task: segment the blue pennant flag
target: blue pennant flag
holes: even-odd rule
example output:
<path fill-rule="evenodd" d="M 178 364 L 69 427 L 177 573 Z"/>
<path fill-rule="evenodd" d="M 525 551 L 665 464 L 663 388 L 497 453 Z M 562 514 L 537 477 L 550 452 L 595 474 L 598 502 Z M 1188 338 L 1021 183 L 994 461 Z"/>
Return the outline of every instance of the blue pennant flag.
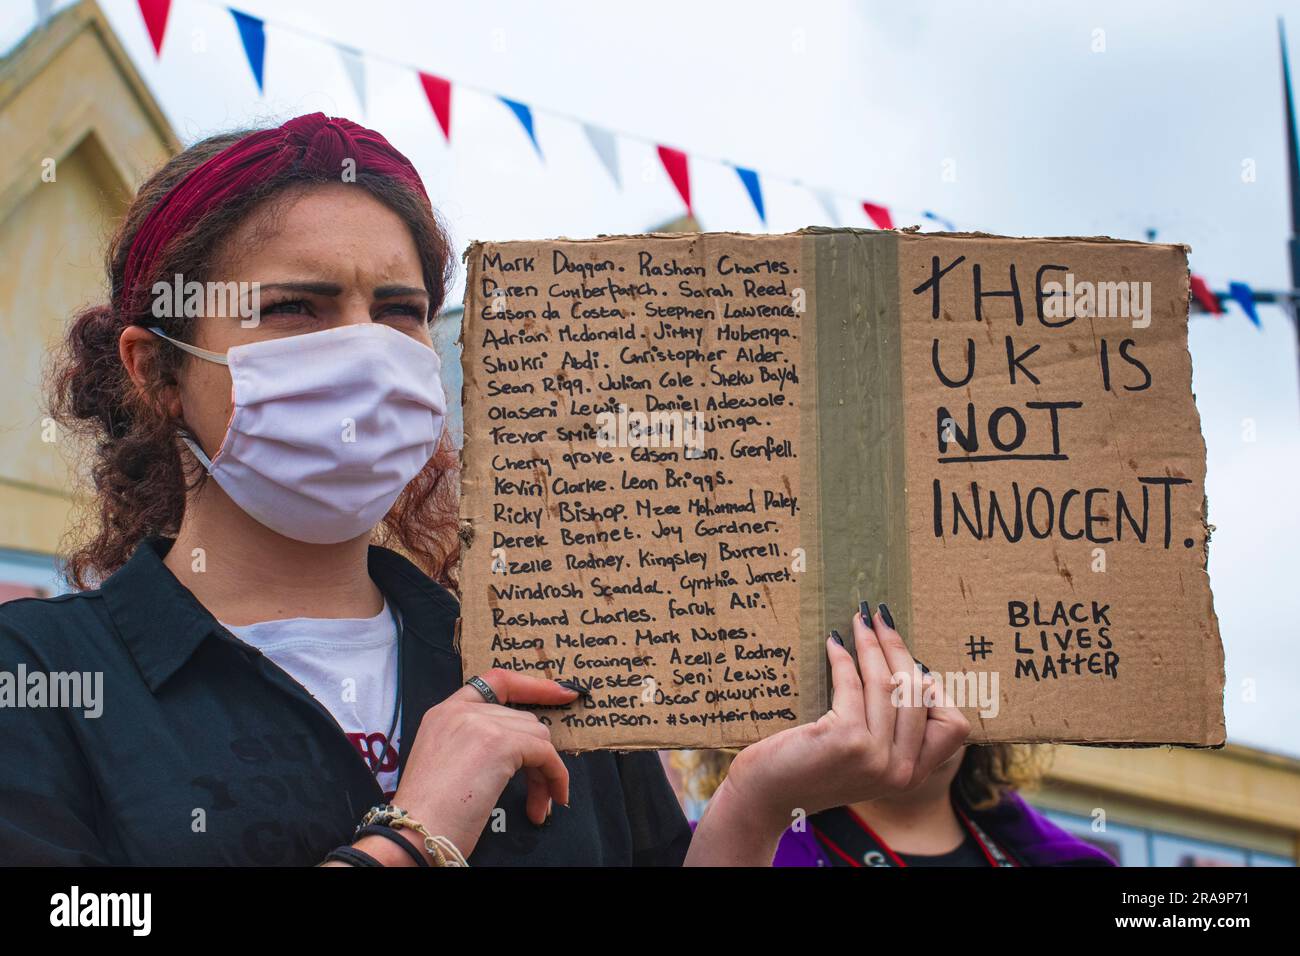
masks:
<path fill-rule="evenodd" d="M 536 137 L 531 109 L 527 105 L 501 96 L 497 97 L 513 112 L 525 130 L 539 156 L 542 157 L 541 149 Z"/>
<path fill-rule="evenodd" d="M 1253 290 L 1246 283 L 1234 281 L 1229 283 L 1228 291 L 1231 298 L 1240 305 L 1250 321 L 1258 328 L 1263 328 L 1257 313 Z"/>
<path fill-rule="evenodd" d="M 248 61 L 254 75 L 259 91 L 263 93 L 263 74 L 265 47 L 265 32 L 263 20 L 233 9 L 230 10 L 236 22 Z"/>
<path fill-rule="evenodd" d="M 931 211 L 926 210 L 922 214 L 924 217 L 940 225 L 947 231 L 952 232 L 956 231 L 954 223 L 949 219 L 942 217 Z"/>
<path fill-rule="evenodd" d="M 736 171 L 745 187 L 761 221 L 766 225 L 765 209 L 758 174 L 754 170 L 736 166 Z"/>

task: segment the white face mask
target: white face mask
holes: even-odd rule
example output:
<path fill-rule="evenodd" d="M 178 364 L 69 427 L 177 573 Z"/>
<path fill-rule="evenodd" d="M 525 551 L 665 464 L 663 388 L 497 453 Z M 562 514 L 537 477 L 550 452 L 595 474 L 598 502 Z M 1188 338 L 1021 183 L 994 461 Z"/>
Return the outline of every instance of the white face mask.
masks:
<path fill-rule="evenodd" d="M 327 544 L 353 539 L 375 528 L 407 484 L 432 457 L 442 432 L 447 409 L 435 350 L 386 325 L 364 323 L 234 346 L 224 356 L 171 338 L 155 327 L 151 331 L 196 357 L 229 366 L 233 385 L 233 412 L 222 444 L 210 461 L 193 438 L 182 436 L 208 472 L 236 504 L 263 525 L 287 537 L 308 543 Z"/>

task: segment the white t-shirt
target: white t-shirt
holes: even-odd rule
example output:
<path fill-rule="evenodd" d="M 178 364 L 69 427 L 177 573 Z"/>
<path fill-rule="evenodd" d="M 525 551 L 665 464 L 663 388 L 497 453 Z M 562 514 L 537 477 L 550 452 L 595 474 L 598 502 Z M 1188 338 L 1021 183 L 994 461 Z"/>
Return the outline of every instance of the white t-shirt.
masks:
<path fill-rule="evenodd" d="M 397 672 L 398 650 L 396 626 L 386 601 L 381 613 L 366 619 L 290 618 L 236 626 L 222 624 L 232 633 L 259 650 L 296 680 L 331 713 L 372 770 L 379 769 L 376 779 L 388 800 L 397 787 L 398 751 L 400 744 L 400 713 L 391 743 L 387 739 L 397 701 Z"/>

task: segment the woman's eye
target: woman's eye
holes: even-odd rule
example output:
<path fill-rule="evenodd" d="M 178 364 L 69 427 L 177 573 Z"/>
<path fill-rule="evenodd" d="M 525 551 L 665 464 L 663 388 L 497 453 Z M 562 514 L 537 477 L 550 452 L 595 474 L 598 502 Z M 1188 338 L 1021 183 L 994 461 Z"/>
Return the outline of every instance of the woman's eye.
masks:
<path fill-rule="evenodd" d="M 427 311 L 424 307 L 411 304 L 394 304 L 385 307 L 381 312 L 381 317 L 389 317 L 401 321 L 413 321 L 422 323 L 427 321 Z"/>
<path fill-rule="evenodd" d="M 262 313 L 299 314 L 310 314 L 309 306 L 306 300 L 285 300 L 261 307 Z"/>

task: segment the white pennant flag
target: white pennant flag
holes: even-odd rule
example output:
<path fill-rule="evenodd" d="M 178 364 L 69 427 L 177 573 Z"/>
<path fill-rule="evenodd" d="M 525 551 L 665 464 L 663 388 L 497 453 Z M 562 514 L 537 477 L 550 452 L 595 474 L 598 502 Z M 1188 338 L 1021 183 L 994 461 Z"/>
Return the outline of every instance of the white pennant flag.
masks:
<path fill-rule="evenodd" d="M 604 128 L 590 124 L 583 124 L 583 129 L 590 143 L 606 169 L 621 191 L 622 185 L 616 136 L 608 130 Z"/>
<path fill-rule="evenodd" d="M 366 112 L 367 107 L 365 66 L 360 51 L 341 45 L 336 45 L 344 67 L 348 75 L 361 106 L 362 114 Z"/>
<path fill-rule="evenodd" d="M 836 208 L 835 198 L 833 194 L 826 190 L 815 189 L 814 193 L 819 202 L 822 206 L 831 225 L 838 226 L 841 224 L 840 218 Z"/>

